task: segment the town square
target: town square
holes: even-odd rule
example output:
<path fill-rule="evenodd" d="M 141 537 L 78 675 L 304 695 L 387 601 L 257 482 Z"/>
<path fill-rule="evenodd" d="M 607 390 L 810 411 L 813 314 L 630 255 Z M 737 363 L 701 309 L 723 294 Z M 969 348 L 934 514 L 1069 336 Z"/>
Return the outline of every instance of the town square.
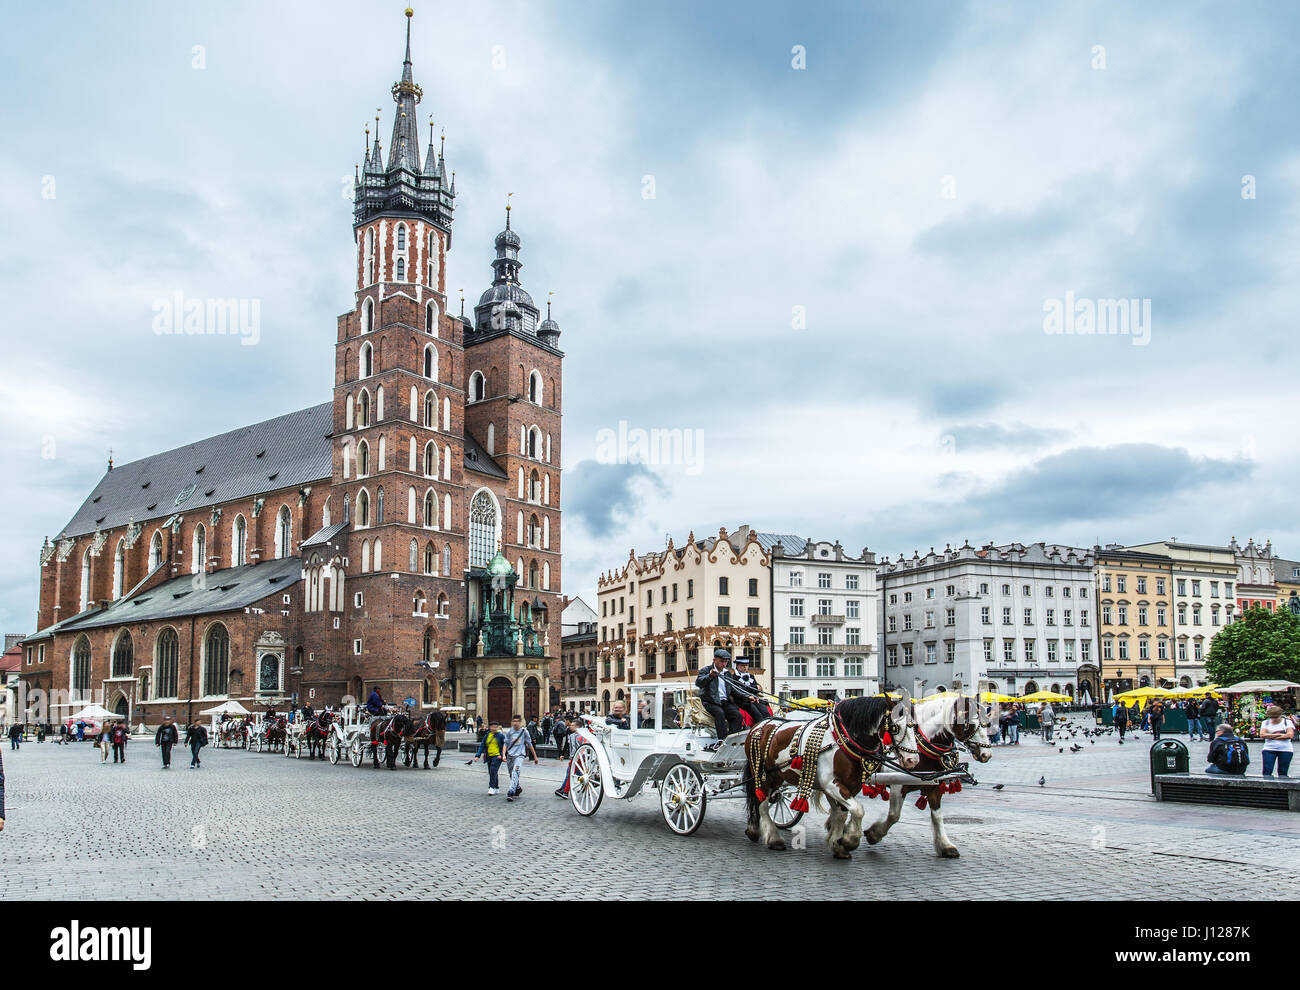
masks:
<path fill-rule="evenodd" d="M 563 960 L 578 916 L 598 947 L 716 913 L 746 961 L 787 937 L 801 956 L 964 980 L 975 965 L 1104 967 L 1143 976 L 1171 963 L 1231 979 L 1280 960 L 1300 882 L 1300 524 L 1293 509 L 1300 441 L 1282 413 L 1294 396 L 1297 210 L 1295 9 L 1277 1 L 1241 17 L 1213 4 L 864 3 L 395 5 L 358 1 L 109 8 L 78 0 L 13 11 L 1 77 L 16 139 L 0 154 L 7 359 L 0 412 L 11 451 L 0 486 L 0 895 L 13 943 L 63 980 L 151 969 L 164 978 L 398 977 L 455 967 L 452 920 L 515 942 L 521 917 L 551 917 Z M 487 979 L 533 952 L 486 949 Z M 272 937 L 237 946 L 224 911 Z"/>

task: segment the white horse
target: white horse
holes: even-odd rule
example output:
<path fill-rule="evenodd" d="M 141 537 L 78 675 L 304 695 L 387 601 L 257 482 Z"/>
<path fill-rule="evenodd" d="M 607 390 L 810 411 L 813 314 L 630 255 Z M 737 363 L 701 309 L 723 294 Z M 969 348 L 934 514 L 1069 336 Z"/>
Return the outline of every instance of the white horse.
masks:
<path fill-rule="evenodd" d="M 913 707 L 920 761 L 919 770 L 926 772 L 943 770 L 945 755 L 950 761 L 962 745 L 977 762 L 984 763 L 992 757 L 992 746 L 988 734 L 988 722 L 981 716 L 979 701 L 953 693 L 933 697 L 917 703 Z M 929 806 L 934 847 L 940 858 L 957 858 L 960 854 L 945 832 L 941 807 L 943 793 L 953 793 L 952 785 L 937 783 L 930 785 L 890 784 L 890 804 L 888 814 L 868 828 L 865 834 L 868 845 L 880 842 L 901 816 L 904 797 L 915 790 L 923 794 L 916 804 L 922 808 Z"/>
<path fill-rule="evenodd" d="M 801 774 L 801 750 L 812 726 L 822 724 L 826 727 L 816 765 L 812 794 L 820 806 L 823 797 L 829 804 L 826 846 L 836 858 L 845 859 L 860 845 L 865 810 L 855 798 L 863 786 L 863 758 L 889 757 L 908 770 L 918 765 L 920 758 L 909 708 L 900 705 L 896 714 L 888 697 L 866 697 L 839 702 L 827 715 L 812 721 L 785 722 L 767 719 L 751 728 L 746 740 L 747 763 L 745 779 L 748 817 L 746 836 L 770 849 L 785 849 L 785 844 L 769 812 L 769 803 L 796 790 Z"/>

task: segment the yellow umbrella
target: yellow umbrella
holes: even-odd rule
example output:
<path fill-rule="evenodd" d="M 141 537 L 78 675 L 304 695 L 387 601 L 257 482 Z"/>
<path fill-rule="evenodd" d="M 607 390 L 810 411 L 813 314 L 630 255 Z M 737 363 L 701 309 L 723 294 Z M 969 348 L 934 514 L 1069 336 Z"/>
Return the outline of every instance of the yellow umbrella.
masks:
<path fill-rule="evenodd" d="M 981 702 L 990 703 L 1009 703 L 1018 702 L 1020 699 L 1014 697 L 992 692 L 985 691 L 981 693 L 979 697 Z"/>
<path fill-rule="evenodd" d="M 1025 696 L 1017 700 L 1023 702 L 1066 702 L 1071 700 L 1068 696 L 1050 691 L 1041 691 Z"/>
<path fill-rule="evenodd" d="M 826 699 L 811 697 L 800 698 L 792 699 L 787 703 L 789 707 L 805 709 L 814 709 L 830 707 L 833 703 Z"/>
<path fill-rule="evenodd" d="M 1174 692 L 1166 689 L 1154 687 L 1142 687 L 1116 695 L 1114 700 L 1126 703 L 1135 701 L 1138 705 L 1139 711 L 1143 710 L 1147 701 L 1156 698 L 1168 698 L 1174 696 Z"/>

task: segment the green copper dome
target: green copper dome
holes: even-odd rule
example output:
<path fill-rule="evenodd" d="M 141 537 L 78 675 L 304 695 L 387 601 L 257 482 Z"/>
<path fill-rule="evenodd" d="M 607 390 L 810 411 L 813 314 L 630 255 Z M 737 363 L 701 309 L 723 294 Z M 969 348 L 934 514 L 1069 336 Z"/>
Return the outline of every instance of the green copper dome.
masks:
<path fill-rule="evenodd" d="M 486 570 L 489 575 L 498 576 L 510 575 L 514 573 L 514 569 L 507 559 L 499 551 L 487 565 Z"/>

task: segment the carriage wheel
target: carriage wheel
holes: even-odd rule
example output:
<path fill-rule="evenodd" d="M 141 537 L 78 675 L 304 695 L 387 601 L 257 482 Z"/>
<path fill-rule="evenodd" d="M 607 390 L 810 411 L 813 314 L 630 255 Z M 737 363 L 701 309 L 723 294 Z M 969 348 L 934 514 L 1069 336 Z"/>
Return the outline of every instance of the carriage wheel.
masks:
<path fill-rule="evenodd" d="M 337 740 L 332 735 L 326 744 L 326 752 L 331 765 L 337 765 L 340 761 L 342 755 L 340 746 Z"/>
<path fill-rule="evenodd" d="M 789 806 L 791 797 L 792 788 L 782 784 L 769 796 L 768 811 L 773 824 L 779 829 L 785 830 L 791 828 L 801 820 L 804 813 L 800 811 L 792 811 Z"/>
<path fill-rule="evenodd" d="M 303 759 L 306 740 L 302 737 L 300 737 L 296 749 L 296 759 Z"/>
<path fill-rule="evenodd" d="M 365 749 L 364 745 L 360 739 L 357 739 L 352 742 L 350 753 L 350 761 L 353 767 L 360 768 L 365 756 Z"/>
<path fill-rule="evenodd" d="M 679 763 L 671 768 L 659 785 L 661 811 L 668 826 L 675 834 L 685 836 L 693 834 L 702 823 L 706 811 L 707 797 L 701 776 L 697 770 L 687 764 Z"/>
<path fill-rule="evenodd" d="M 575 809 L 583 816 L 591 816 L 598 808 L 603 798 L 603 787 L 598 759 L 594 748 L 585 742 L 578 750 L 574 757 L 570 779 L 570 799 Z"/>

